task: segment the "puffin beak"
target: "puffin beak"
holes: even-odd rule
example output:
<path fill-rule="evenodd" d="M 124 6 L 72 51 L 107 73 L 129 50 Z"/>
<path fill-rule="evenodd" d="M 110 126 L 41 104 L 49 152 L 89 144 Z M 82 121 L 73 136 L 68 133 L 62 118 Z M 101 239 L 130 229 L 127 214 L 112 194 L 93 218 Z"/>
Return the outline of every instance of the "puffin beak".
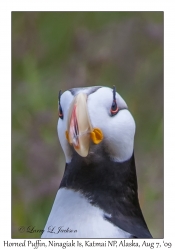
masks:
<path fill-rule="evenodd" d="M 80 156 L 85 157 L 88 155 L 90 144 L 90 138 L 96 144 L 97 144 L 103 139 L 103 135 L 101 130 L 97 128 L 93 129 L 89 118 L 87 106 L 87 95 L 83 93 L 79 93 L 74 99 L 69 112 L 68 122 L 67 126 L 66 137 L 69 143 L 73 146 L 75 150 Z"/>

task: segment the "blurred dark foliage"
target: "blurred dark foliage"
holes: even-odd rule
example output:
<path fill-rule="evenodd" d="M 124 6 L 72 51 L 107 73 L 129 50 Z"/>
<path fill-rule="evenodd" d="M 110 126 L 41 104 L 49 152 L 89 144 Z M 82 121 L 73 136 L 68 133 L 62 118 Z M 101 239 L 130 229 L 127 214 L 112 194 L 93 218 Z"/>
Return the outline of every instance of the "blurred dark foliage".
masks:
<path fill-rule="evenodd" d="M 139 198 L 144 215 L 153 237 L 163 237 L 163 221 L 164 217 L 163 200 L 163 75 L 163 12 L 12 12 L 12 238 L 40 238 L 40 233 L 19 232 L 19 228 L 24 225 L 26 229 L 29 225 L 36 230 L 43 229 L 49 214 L 63 174 L 65 161 L 64 156 L 58 140 L 56 127 L 58 118 L 57 113 L 58 92 L 61 88 L 63 91 L 74 87 L 99 85 L 112 87 L 115 83 L 117 90 L 125 100 L 136 121 L 135 152 L 139 189 Z"/>

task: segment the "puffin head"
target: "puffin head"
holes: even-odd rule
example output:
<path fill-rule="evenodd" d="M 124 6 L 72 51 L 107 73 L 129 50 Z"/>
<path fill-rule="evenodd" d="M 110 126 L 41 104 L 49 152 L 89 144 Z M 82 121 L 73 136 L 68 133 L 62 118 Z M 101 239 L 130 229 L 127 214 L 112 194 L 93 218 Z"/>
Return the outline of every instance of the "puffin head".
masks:
<path fill-rule="evenodd" d="M 98 87 L 75 88 L 65 91 L 63 94 L 59 93 L 59 106 L 58 135 L 66 159 L 66 163 L 70 163 L 75 152 L 82 157 L 90 158 L 92 156 L 98 151 L 98 155 L 101 154 L 100 157 L 103 157 L 103 150 L 107 153 L 112 161 L 121 162 L 128 160 L 132 156 L 134 147 L 135 122 L 131 114 L 128 109 L 127 105 L 121 96 L 116 92 L 115 87 L 112 88 L 96 86 Z M 103 148 L 100 152 L 99 148 Z"/>

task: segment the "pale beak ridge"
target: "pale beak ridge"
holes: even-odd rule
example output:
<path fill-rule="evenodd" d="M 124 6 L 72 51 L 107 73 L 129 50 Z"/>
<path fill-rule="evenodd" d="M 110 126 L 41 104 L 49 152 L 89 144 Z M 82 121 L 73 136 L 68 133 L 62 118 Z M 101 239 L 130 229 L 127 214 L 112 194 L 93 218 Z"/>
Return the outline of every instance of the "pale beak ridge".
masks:
<path fill-rule="evenodd" d="M 90 144 L 90 138 L 94 144 L 99 144 L 103 139 L 103 133 L 100 128 L 93 128 L 90 121 L 87 106 L 87 95 L 83 93 L 79 93 L 74 99 L 72 103 L 71 108 L 69 112 L 68 120 L 67 129 L 65 133 L 66 138 L 70 144 L 74 147 L 75 150 L 80 156 L 85 157 L 88 155 Z"/>
<path fill-rule="evenodd" d="M 87 95 L 83 93 L 81 93 L 77 95 L 73 101 L 72 107 L 69 114 L 68 123 L 68 128 L 66 134 L 66 136 L 70 144 L 72 144 L 75 150 L 80 156 L 85 157 L 88 155 L 90 143 L 90 132 L 92 131 L 92 127 L 89 118 L 87 107 Z"/>

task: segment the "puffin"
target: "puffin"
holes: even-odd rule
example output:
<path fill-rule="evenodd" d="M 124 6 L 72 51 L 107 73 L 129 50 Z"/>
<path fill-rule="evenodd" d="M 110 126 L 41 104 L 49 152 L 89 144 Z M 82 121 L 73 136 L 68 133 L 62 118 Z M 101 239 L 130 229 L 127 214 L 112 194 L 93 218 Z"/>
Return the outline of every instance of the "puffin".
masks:
<path fill-rule="evenodd" d="M 130 112 L 126 103 L 116 90 L 115 86 L 112 88 L 100 86 L 94 86 L 90 87 L 74 88 L 68 90 L 63 93 L 60 90 L 58 99 L 59 118 L 57 127 L 59 140 L 64 153 L 66 162 L 63 177 L 41 238 L 143 238 L 153 238 L 147 226 L 140 207 L 138 196 L 138 188 L 134 152 L 134 139 L 136 127 L 134 119 Z"/>

